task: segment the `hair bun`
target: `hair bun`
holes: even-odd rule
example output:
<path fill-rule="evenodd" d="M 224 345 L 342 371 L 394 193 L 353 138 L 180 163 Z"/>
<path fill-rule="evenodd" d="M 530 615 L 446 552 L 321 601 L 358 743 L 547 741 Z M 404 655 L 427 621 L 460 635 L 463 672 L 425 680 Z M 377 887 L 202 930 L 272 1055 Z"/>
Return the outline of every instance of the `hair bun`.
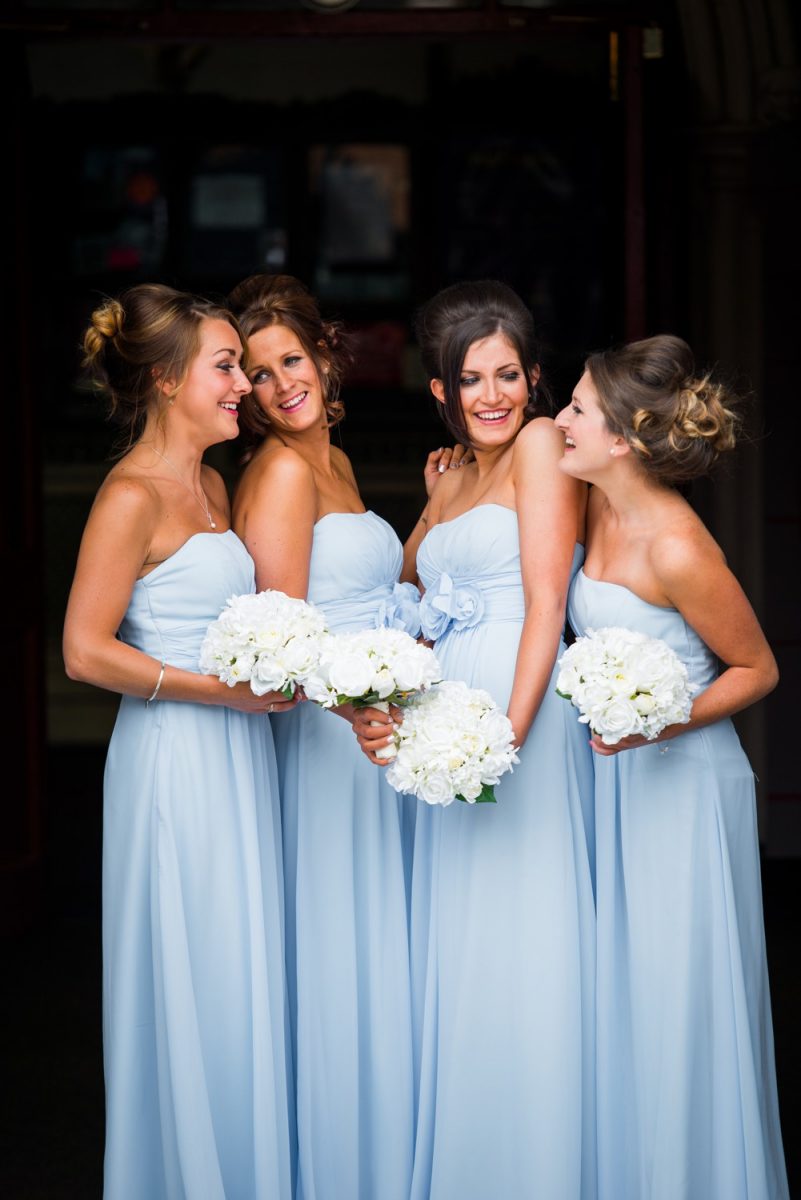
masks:
<path fill-rule="evenodd" d="M 124 311 L 120 302 L 116 299 L 109 299 L 92 313 L 91 322 L 91 327 L 95 329 L 99 335 L 111 339 L 121 331 L 124 321 Z"/>
<path fill-rule="evenodd" d="M 720 454 L 734 449 L 740 421 L 737 409 L 738 400 L 725 383 L 713 380 L 710 373 L 698 376 L 689 345 L 673 335 L 659 335 L 591 355 L 585 363 L 596 388 L 608 428 L 624 437 L 653 478 L 672 486 L 709 473 Z"/>
<path fill-rule="evenodd" d="M 125 291 L 119 299 L 106 299 L 93 313 L 82 339 L 83 363 L 96 387 L 108 395 L 110 412 L 126 433 L 125 449 L 129 449 L 141 435 L 150 413 L 158 413 L 163 399 L 156 382 L 168 374 L 180 387 L 201 343 L 201 326 L 204 320 L 223 320 L 239 332 L 229 310 L 208 300 L 159 284 L 138 284 Z"/>
<path fill-rule="evenodd" d="M 83 346 L 85 354 L 84 365 L 89 366 L 104 352 L 107 341 L 111 340 L 121 332 L 124 320 L 124 310 L 120 302 L 115 299 L 108 299 L 92 313 L 89 325 L 84 335 Z"/>
<path fill-rule="evenodd" d="M 722 452 L 732 449 L 735 444 L 736 419 L 732 408 L 726 405 L 727 393 L 722 384 L 714 382 L 709 375 L 699 379 L 687 380 L 679 393 L 673 428 L 669 436 L 675 448 L 678 439 L 689 440 L 701 439 L 710 444 L 715 451 Z"/>

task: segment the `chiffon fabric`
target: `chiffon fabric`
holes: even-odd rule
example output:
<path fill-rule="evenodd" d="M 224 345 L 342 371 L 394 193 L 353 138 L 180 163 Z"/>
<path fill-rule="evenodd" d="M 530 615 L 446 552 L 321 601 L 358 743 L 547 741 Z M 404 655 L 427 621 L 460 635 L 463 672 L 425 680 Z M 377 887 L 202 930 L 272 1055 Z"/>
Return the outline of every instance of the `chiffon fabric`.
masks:
<path fill-rule="evenodd" d="M 413 1152 L 412 1056 L 408 943 L 408 878 L 416 801 L 398 795 L 361 751 L 347 721 L 308 703 L 272 719 L 280 772 L 286 890 L 288 977 L 293 1025 L 299 1155 L 297 1196 L 304 1200 L 408 1200 Z M 387 623 L 417 634 L 419 624 L 416 588 L 396 584 L 402 564 L 402 548 L 391 527 L 374 513 L 328 513 L 314 528 L 308 599 L 321 607 L 333 632 L 353 631 Z"/>
<path fill-rule="evenodd" d="M 446 808 L 418 804 L 414 849 L 411 939 L 416 1092 L 416 1143 L 412 1200 L 590 1200 L 595 1194 L 594 959 L 594 909 L 589 848 L 592 831 L 585 826 L 581 796 L 593 794 L 587 732 L 577 724 L 575 711 L 554 693 L 554 675 L 520 754 L 520 764 L 496 786 L 497 804 L 470 805 L 456 801 Z M 418 552 L 418 572 L 426 590 L 422 607 L 424 632 L 433 633 L 444 676 L 486 689 L 503 709 L 510 698 L 524 613 L 517 516 L 513 509 L 485 503 L 431 529 Z"/>
<path fill-rule="evenodd" d="M 725 720 L 667 741 L 595 760 L 597 849 L 598 981 L 598 1119 L 599 1198 L 608 1200 L 786 1200 L 788 1194 L 779 1121 L 762 909 L 753 774 L 730 721 Z M 664 640 L 686 665 L 690 678 L 702 691 L 718 676 L 718 661 L 677 610 L 652 606 L 621 585 L 593 580 L 580 571 L 570 589 L 569 618 L 575 632 L 619 625 Z"/>
<path fill-rule="evenodd" d="M 267 718 L 216 706 L 123 697 L 108 754 L 105 776 L 103 868 L 103 1002 L 107 1116 L 105 1200 L 281 1200 L 292 1195 L 291 1164 L 294 1114 L 284 962 L 282 866 L 277 781 Z M 203 635 L 231 595 L 254 590 L 253 564 L 240 540 L 230 532 L 197 534 L 136 584 L 118 635 L 123 641 L 171 665 L 196 672 Z"/>

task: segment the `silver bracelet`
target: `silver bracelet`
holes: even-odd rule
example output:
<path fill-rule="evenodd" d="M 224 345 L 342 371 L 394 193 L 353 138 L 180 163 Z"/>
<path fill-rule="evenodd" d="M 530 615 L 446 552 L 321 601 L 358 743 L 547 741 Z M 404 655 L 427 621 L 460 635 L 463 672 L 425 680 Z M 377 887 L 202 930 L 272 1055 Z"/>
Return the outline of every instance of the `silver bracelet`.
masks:
<path fill-rule="evenodd" d="M 146 705 L 148 705 L 155 700 L 161 687 L 165 672 L 166 666 L 166 661 L 161 661 L 161 668 L 157 683 L 151 695 L 146 701 Z"/>

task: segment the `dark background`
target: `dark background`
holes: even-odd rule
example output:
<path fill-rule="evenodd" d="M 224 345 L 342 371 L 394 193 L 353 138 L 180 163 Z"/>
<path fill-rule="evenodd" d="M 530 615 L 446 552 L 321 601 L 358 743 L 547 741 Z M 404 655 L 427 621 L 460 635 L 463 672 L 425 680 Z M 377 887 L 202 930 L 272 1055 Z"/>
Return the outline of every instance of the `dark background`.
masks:
<path fill-rule="evenodd" d="M 798 12 L 790 0 L 680 0 L 662 3 L 502 5 L 486 0 L 418 8 L 404 0 L 366 0 L 340 13 L 313 11 L 292 0 L 39 3 L 7 4 L 0 18 L 4 183 L 0 193 L 5 399 L 3 538 L 6 685 L 13 712 L 2 725 L 7 769 L 0 829 L 0 919 L 3 929 L 1 1194 L 50 1200 L 100 1195 L 103 1129 L 99 947 L 102 766 L 117 698 L 65 680 L 60 657 L 61 622 L 83 522 L 109 461 L 114 435 L 80 377 L 77 345 L 97 299 L 145 279 L 219 296 L 254 270 L 287 270 L 315 289 L 325 315 L 344 319 L 357 341 L 357 364 L 346 385 L 342 444 L 354 462 L 365 500 L 406 535 L 422 502 L 421 463 L 443 436 L 424 386 L 411 336 L 413 309 L 443 284 L 461 278 L 502 277 L 532 306 L 545 345 L 545 367 L 559 404 L 565 403 L 587 350 L 662 330 L 686 336 L 704 363 L 716 364 L 746 393 L 749 434 L 729 469 L 692 495 L 754 602 L 779 660 L 783 680 L 774 695 L 738 721 L 758 778 L 766 915 L 783 1126 L 791 1183 L 801 1179 L 795 1129 L 801 1104 L 797 1020 L 801 999 L 794 906 L 801 839 L 801 784 L 793 699 L 801 682 L 798 429 L 798 280 L 801 267 Z M 234 485 L 240 450 L 226 445 L 209 456 Z"/>

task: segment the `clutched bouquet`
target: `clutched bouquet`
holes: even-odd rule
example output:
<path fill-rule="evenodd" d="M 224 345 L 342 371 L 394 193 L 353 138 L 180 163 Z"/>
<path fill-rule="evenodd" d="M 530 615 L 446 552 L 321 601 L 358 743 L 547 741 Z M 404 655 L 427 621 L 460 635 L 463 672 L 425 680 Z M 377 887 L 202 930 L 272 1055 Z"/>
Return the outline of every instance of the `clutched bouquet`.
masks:
<path fill-rule="evenodd" d="M 218 618 L 208 627 L 200 652 L 200 668 L 203 673 L 216 675 L 231 687 L 240 682 L 248 682 L 255 695 L 263 695 L 269 691 L 281 692 L 288 700 L 317 671 L 322 647 L 328 634 L 324 614 L 313 605 L 276 590 L 232 596 Z"/>
<path fill-rule="evenodd" d="M 390 704 L 405 705 L 414 696 L 424 691 L 440 678 L 440 666 L 433 651 L 402 630 L 383 626 L 349 633 L 330 634 L 323 640 L 317 669 L 303 684 L 307 697 L 324 708 L 350 703 L 358 707 L 373 707 L 388 713 Z M 389 758 L 396 752 L 391 745 L 378 753 L 378 757 Z"/>
<path fill-rule="evenodd" d="M 638 734 L 652 741 L 667 725 L 687 723 L 690 719 L 693 695 L 698 688 L 689 682 L 686 668 L 676 654 L 663 640 L 624 628 L 608 627 L 597 630 L 589 629 L 586 635 L 578 638 L 561 656 L 556 687 L 558 694 L 572 703 L 581 713 L 579 720 L 584 723 L 607 745 L 613 746 L 627 736 Z"/>
<path fill-rule="evenodd" d="M 387 780 L 396 790 L 412 794 L 429 804 L 448 805 L 456 799 L 470 803 L 495 802 L 494 786 L 519 760 L 514 748 L 514 731 L 508 718 L 498 707 L 487 692 L 457 681 L 443 681 L 412 700 L 405 709 L 403 722 L 395 732 L 397 754 L 387 770 Z"/>

